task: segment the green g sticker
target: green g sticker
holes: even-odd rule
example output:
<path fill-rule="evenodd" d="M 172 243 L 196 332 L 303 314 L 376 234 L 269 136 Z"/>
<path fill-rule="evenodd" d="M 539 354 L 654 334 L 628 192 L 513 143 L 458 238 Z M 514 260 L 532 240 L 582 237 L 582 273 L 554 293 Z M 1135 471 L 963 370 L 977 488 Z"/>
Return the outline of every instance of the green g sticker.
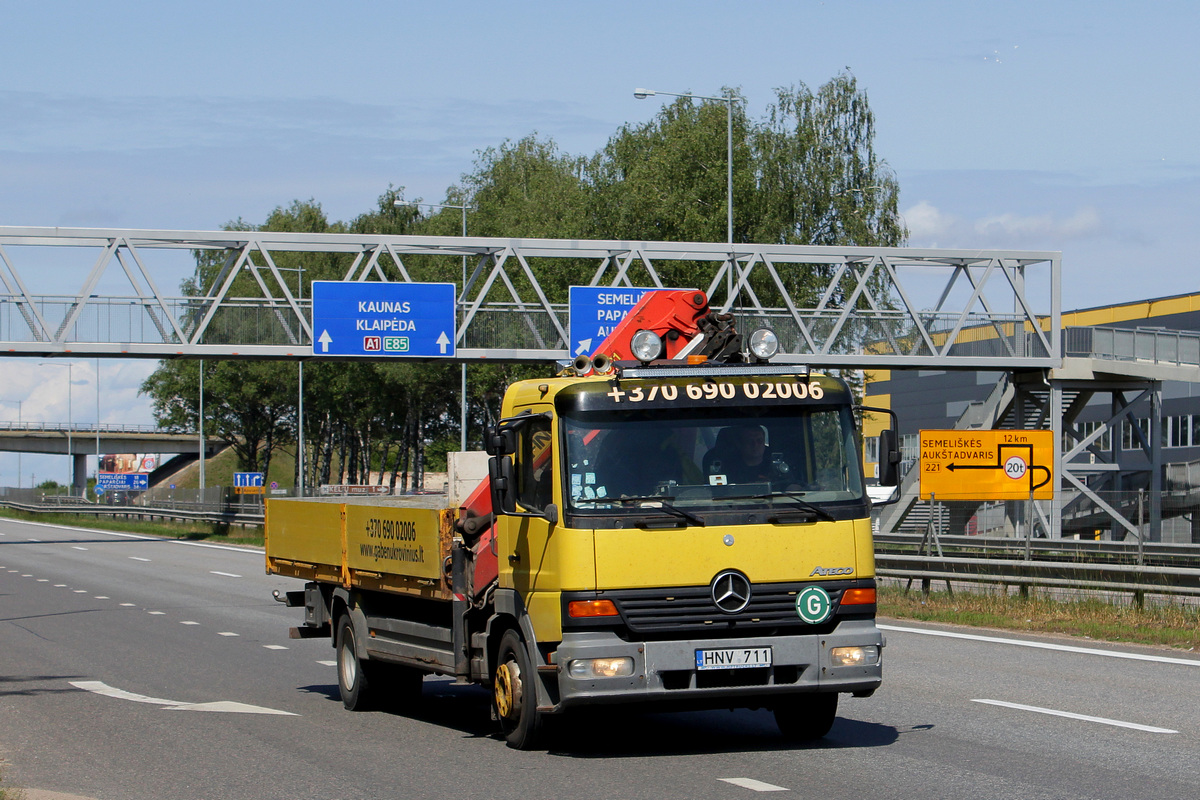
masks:
<path fill-rule="evenodd" d="M 832 609 L 832 603 L 830 597 L 826 591 L 820 587 L 812 586 L 800 592 L 796 599 L 796 609 L 799 616 L 804 622 L 811 624 L 818 624 L 825 621 L 830 616 Z"/>

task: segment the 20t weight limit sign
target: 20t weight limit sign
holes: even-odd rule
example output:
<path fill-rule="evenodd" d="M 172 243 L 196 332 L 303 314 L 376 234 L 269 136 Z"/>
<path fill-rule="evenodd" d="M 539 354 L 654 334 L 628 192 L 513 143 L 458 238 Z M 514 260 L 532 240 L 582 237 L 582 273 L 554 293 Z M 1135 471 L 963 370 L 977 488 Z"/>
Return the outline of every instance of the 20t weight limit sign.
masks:
<path fill-rule="evenodd" d="M 1005 500 L 1029 499 L 1031 491 L 1035 499 L 1053 499 L 1053 433 L 1045 430 L 921 430 L 920 435 L 920 495 L 922 499 Z"/>

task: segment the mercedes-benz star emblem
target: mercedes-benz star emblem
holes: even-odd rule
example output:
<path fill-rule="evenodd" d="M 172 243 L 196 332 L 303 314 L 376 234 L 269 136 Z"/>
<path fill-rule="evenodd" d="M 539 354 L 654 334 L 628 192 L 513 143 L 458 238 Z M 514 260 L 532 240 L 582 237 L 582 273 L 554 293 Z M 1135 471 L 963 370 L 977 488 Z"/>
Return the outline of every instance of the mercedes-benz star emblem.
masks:
<path fill-rule="evenodd" d="M 713 580 L 711 586 L 711 595 L 714 603 L 718 609 L 727 614 L 736 614 L 745 609 L 751 599 L 751 584 L 747 577 L 739 572 L 732 570 L 727 570 L 718 574 Z"/>

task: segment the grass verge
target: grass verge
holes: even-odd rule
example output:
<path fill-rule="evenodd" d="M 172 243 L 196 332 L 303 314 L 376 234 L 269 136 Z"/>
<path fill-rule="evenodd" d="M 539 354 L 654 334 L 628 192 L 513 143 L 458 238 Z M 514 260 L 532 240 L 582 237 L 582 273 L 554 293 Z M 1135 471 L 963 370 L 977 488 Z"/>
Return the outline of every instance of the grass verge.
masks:
<path fill-rule="evenodd" d="M 1178 605 L 1147 605 L 1142 609 L 1114 604 L 1096 599 L 1062 600 L 1040 597 L 1033 590 L 1028 598 L 998 593 L 932 592 L 924 596 L 917 588 L 907 592 L 896 586 L 879 586 L 878 611 L 880 616 L 959 625 L 997 628 L 1026 632 L 1063 634 L 1088 639 L 1171 647 L 1187 651 L 1200 648 L 1200 607 Z"/>
<path fill-rule="evenodd" d="M 0 800 L 24 800 L 26 793 L 21 789 L 6 785 L 5 780 L 7 776 L 8 766 L 8 762 L 0 761 Z"/>
<path fill-rule="evenodd" d="M 262 546 L 264 542 L 262 526 L 243 528 L 239 526 L 208 523 L 176 523 L 161 521 L 150 522 L 65 513 L 33 513 L 0 507 L 0 518 L 5 518 L 59 525 L 134 533 L 178 539 Z"/>

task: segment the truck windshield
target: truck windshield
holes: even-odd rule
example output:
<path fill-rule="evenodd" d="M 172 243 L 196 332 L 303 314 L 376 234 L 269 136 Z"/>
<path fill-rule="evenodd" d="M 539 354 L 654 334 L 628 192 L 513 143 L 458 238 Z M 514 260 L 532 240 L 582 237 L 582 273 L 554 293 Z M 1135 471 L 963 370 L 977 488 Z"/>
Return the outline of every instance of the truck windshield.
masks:
<path fill-rule="evenodd" d="M 863 513 L 863 485 L 857 453 L 854 423 L 849 406 L 782 405 L 771 407 L 717 407 L 578 412 L 562 416 L 568 513 L 605 517 L 644 516 L 666 504 L 691 515 L 760 512 L 766 507 L 808 513 L 818 519 L 845 518 Z"/>

